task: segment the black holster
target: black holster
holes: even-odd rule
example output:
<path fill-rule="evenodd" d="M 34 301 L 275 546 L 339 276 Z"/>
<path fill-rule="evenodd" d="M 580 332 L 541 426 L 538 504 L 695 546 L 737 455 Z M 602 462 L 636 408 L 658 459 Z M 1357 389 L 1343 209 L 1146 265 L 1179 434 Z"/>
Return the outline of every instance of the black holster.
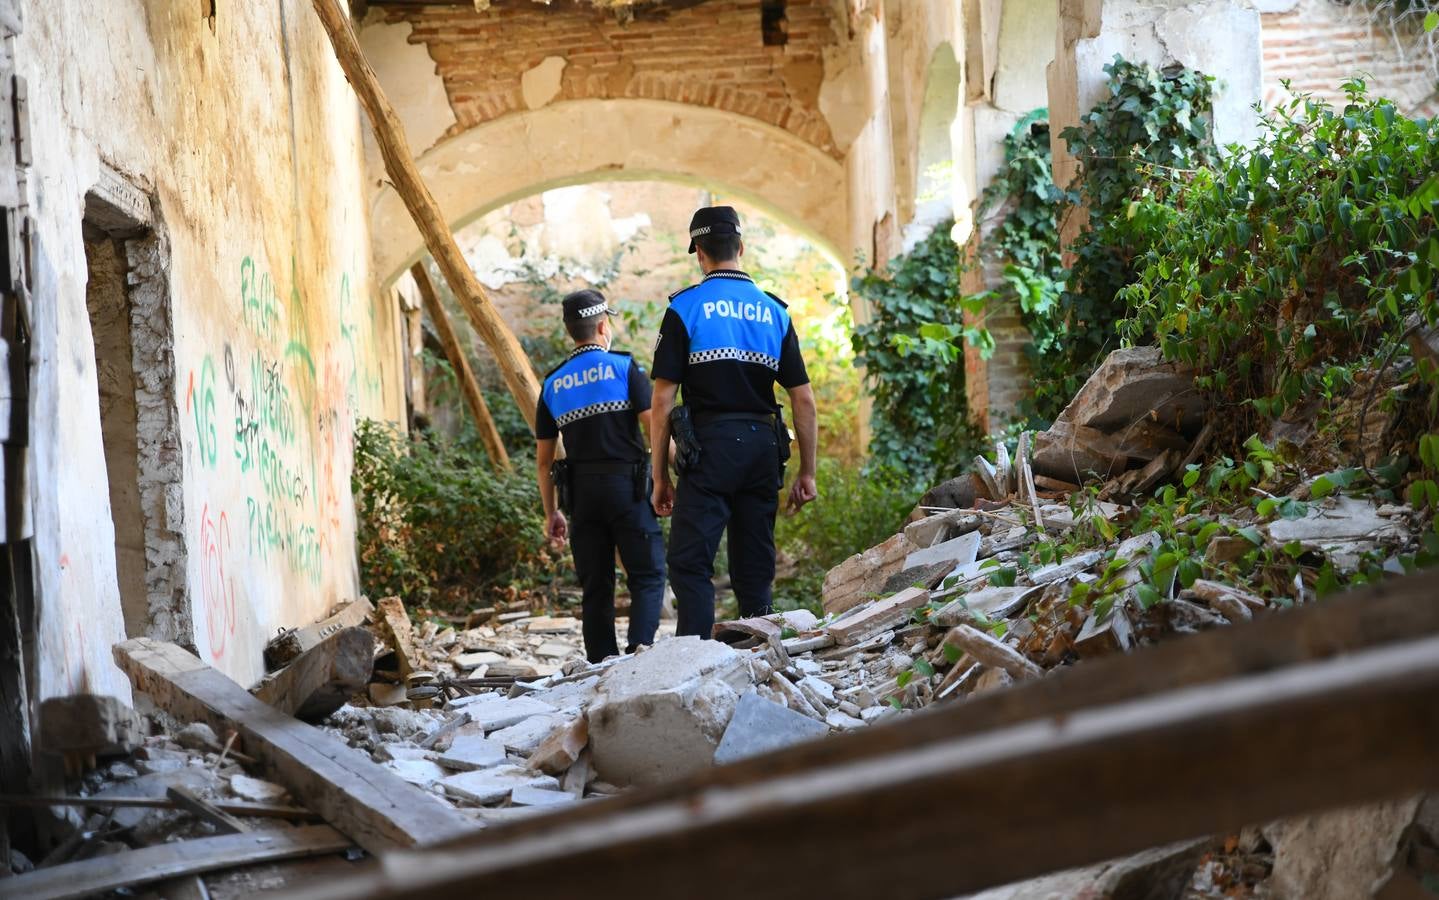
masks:
<path fill-rule="evenodd" d="M 672 438 L 675 442 L 677 450 L 675 463 L 677 471 L 683 473 L 695 467 L 700 460 L 701 448 L 696 435 L 694 424 L 689 408 L 684 405 L 676 405 L 671 411 L 669 417 Z"/>
<path fill-rule="evenodd" d="M 774 425 L 779 457 L 779 463 L 782 468 L 792 456 L 791 439 L 789 430 L 784 421 L 782 414 L 776 414 L 774 418 Z"/>
<path fill-rule="evenodd" d="M 558 508 L 567 515 L 571 515 L 573 511 L 573 484 L 572 480 L 573 470 L 569 461 L 564 459 L 554 460 L 550 468 L 550 474 L 556 494 L 556 500 Z"/>

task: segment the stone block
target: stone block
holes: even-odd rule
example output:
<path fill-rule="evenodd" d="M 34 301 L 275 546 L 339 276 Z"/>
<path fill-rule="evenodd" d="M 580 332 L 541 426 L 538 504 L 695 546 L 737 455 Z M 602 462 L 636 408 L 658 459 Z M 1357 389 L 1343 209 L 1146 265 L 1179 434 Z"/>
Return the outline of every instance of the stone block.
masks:
<path fill-rule="evenodd" d="M 447 770 L 435 762 L 424 759 L 397 759 L 381 763 L 384 767 L 391 770 L 402 779 L 419 787 L 427 789 L 451 774 Z"/>
<path fill-rule="evenodd" d="M 553 775 L 558 775 L 566 771 L 576 762 L 588 743 L 588 720 L 583 716 L 579 716 L 566 726 L 554 732 L 539 745 L 529 757 L 529 767 Z"/>
<path fill-rule="evenodd" d="M 749 688 L 750 672 L 743 655 L 723 644 L 694 637 L 664 639 L 648 650 L 613 666 L 600 678 L 596 701 L 587 712 L 593 767 L 604 781 L 619 785 L 660 783 L 709 766 L 743 689 Z"/>
<path fill-rule="evenodd" d="M 879 544 L 851 557 L 829 571 L 825 579 L 822 591 L 824 611 L 828 613 L 843 612 L 864 601 L 867 595 L 877 592 L 889 577 L 900 572 L 908 554 L 915 549 L 902 532 Z"/>
<path fill-rule="evenodd" d="M 471 771 L 447 777 L 438 782 L 447 795 L 478 804 L 491 804 L 506 799 L 516 787 L 533 787 L 551 789 L 558 789 L 558 781 L 549 776 L 536 773 L 519 766 L 507 765 L 493 768 Z"/>
<path fill-rule="evenodd" d="M 488 702 L 465 705 L 464 710 L 471 716 L 471 723 L 478 726 L 488 732 L 507 728 L 533 716 L 554 713 L 554 707 L 528 696 L 514 699 L 502 698 Z"/>
<path fill-rule="evenodd" d="M 1271 895 L 1279 900 L 1361 900 L 1391 895 L 1382 888 L 1404 864 L 1424 802 L 1421 795 L 1403 799 L 1326 812 L 1279 822 L 1265 827 L 1264 831 L 1275 850 L 1274 867 L 1267 885 Z"/>
<path fill-rule="evenodd" d="M 143 724 L 131 708 L 115 697 L 83 694 L 49 698 L 41 702 L 38 717 L 38 744 L 43 750 L 53 753 L 125 753 L 138 745 L 143 738 Z"/>
<path fill-rule="evenodd" d="M 512 806 L 519 807 L 552 807 L 568 805 L 577 802 L 577 798 L 571 794 L 563 791 L 531 786 L 520 786 L 512 789 L 510 801 Z"/>
<path fill-rule="evenodd" d="M 509 727 L 492 732 L 487 739 L 502 744 L 507 750 L 521 754 L 530 754 L 553 734 L 566 726 L 570 718 L 554 712 L 530 717 Z"/>
<path fill-rule="evenodd" d="M 503 764 L 507 757 L 505 746 L 501 742 L 475 734 L 462 734 L 455 737 L 446 751 L 439 756 L 439 763 L 448 768 L 461 771 L 470 771 L 494 767 Z"/>
<path fill-rule="evenodd" d="M 814 719 L 766 699 L 751 691 L 742 695 L 714 756 L 715 764 L 722 765 L 776 750 L 803 741 L 824 737 L 828 732 L 828 727 Z"/>
<path fill-rule="evenodd" d="M 1058 418 L 1071 424 L 1093 428 L 1113 434 L 1145 421 L 1155 421 L 1181 433 L 1192 435 L 1201 427 L 1208 404 L 1205 395 L 1194 388 L 1192 371 L 1175 362 L 1163 360 L 1157 347 L 1121 348 L 1111 352 L 1080 389 Z"/>

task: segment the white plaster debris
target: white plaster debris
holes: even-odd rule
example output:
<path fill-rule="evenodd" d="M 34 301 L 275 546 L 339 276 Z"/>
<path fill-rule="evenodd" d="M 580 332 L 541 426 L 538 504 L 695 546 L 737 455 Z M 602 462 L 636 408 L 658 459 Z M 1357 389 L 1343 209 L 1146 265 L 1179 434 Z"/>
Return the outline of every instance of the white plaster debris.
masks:
<path fill-rule="evenodd" d="M 446 751 L 439 755 L 438 762 L 442 765 L 453 770 L 468 771 L 494 767 L 504 763 L 507 757 L 505 745 L 499 741 L 475 734 L 462 734 L 455 737 Z"/>
<path fill-rule="evenodd" d="M 536 773 L 519 766 L 506 765 L 493 768 L 473 771 L 449 776 L 439 782 L 442 789 L 452 797 L 483 805 L 507 799 L 514 788 L 525 786 L 558 789 L 558 781 L 553 777 Z"/>

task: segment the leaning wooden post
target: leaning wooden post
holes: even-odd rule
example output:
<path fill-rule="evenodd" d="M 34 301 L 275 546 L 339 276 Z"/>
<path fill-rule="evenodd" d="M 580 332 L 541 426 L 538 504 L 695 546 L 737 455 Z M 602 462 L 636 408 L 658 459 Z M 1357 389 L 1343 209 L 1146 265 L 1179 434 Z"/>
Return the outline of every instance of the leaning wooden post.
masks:
<path fill-rule="evenodd" d="M 350 22 L 337 0 L 313 0 L 314 9 L 330 38 L 340 64 L 368 116 L 390 180 L 412 216 L 428 248 L 479 336 L 494 354 L 507 385 L 530 426 L 534 426 L 539 385 L 525 352 L 499 315 L 492 301 L 469 267 L 443 217 L 440 208 L 419 174 L 400 122 L 361 51 Z"/>
<path fill-rule="evenodd" d="M 466 402 L 473 417 L 482 442 L 496 469 L 510 469 L 509 457 L 459 339 L 422 262 L 417 262 L 410 268 L 411 275 L 423 300 L 424 308 L 434 326 L 448 360 L 453 368 Z"/>

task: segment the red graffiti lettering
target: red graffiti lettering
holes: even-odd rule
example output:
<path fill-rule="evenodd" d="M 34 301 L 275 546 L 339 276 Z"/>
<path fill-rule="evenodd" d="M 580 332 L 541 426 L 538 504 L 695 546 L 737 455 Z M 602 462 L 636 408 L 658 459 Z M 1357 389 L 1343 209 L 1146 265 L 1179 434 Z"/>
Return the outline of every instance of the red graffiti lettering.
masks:
<path fill-rule="evenodd" d="M 235 587 L 225 573 L 225 558 L 230 542 L 227 515 L 221 511 L 217 524 L 209 512 L 207 503 L 202 513 L 200 543 L 201 553 L 200 583 L 202 599 L 206 613 L 210 652 L 213 659 L 218 660 L 225 654 L 228 637 L 234 633 L 236 625 Z"/>

